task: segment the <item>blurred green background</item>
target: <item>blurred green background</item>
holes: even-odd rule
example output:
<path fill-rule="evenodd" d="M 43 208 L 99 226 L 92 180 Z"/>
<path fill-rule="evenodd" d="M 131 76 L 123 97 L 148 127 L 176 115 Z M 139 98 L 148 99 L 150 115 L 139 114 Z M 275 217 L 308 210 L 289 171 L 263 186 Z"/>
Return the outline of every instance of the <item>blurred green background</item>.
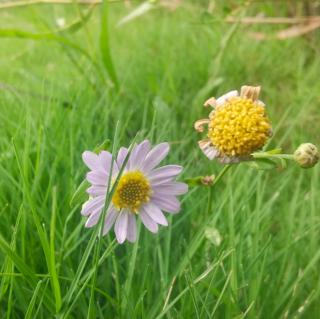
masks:
<path fill-rule="evenodd" d="M 262 98 L 273 124 L 274 134 L 267 148 L 281 147 L 285 153 L 291 154 L 302 142 L 319 143 L 320 98 L 319 93 L 320 48 L 319 41 L 320 1 L 156 1 L 148 2 L 134 1 L 84 2 L 55 0 L 48 3 L 0 2 L 0 314 L 2 318 L 319 318 L 320 254 L 319 246 L 320 214 L 319 167 L 304 171 L 291 162 L 287 168 L 262 171 L 253 169 L 244 164 L 234 166 L 215 188 L 211 200 L 206 187 L 193 187 L 183 199 L 183 208 L 180 214 L 169 218 L 170 224 L 155 236 L 142 227 L 137 244 L 114 245 L 112 232 L 102 240 L 102 258 L 95 281 L 92 275 L 94 270 L 93 249 L 86 251 L 92 231 L 84 228 L 84 218 L 80 215 L 81 201 L 70 207 L 70 199 L 86 174 L 80 155 L 85 150 L 92 150 L 106 139 L 113 141 L 117 121 L 119 125 L 118 142 L 128 146 L 138 131 L 153 142 L 170 141 L 171 151 L 168 162 L 184 165 L 185 169 L 181 178 L 203 175 L 219 174 L 223 166 L 215 162 L 209 162 L 198 148 L 197 141 L 202 137 L 192 129 L 194 121 L 207 116 L 208 110 L 202 107 L 204 101 L 211 96 L 219 96 L 244 84 L 262 86 Z M 248 24 L 247 17 L 255 19 Z"/>

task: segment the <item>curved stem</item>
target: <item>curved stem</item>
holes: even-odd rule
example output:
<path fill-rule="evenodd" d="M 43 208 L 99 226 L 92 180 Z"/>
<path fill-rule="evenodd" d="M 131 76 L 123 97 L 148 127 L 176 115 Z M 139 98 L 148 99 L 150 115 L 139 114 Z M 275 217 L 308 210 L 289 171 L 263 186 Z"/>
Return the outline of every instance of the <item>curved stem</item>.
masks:
<path fill-rule="evenodd" d="M 219 181 L 225 174 L 229 169 L 229 168 L 233 165 L 229 164 L 225 166 L 214 180 L 213 184 L 211 185 L 214 186 L 219 182 Z M 212 188 L 211 186 L 210 188 Z"/>

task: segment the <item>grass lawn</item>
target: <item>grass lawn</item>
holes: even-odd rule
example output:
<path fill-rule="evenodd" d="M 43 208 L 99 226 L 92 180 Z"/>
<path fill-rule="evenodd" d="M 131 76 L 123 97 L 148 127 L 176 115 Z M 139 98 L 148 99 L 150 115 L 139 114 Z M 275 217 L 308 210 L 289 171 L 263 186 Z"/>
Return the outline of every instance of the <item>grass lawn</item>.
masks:
<path fill-rule="evenodd" d="M 301 143 L 310 142 L 319 145 L 320 100 L 319 89 L 320 51 L 318 31 L 282 40 L 276 39 L 271 35 L 291 25 L 274 25 L 227 23 L 224 19 L 230 14 L 236 17 L 253 16 L 263 13 L 267 16 L 284 17 L 291 13 L 287 2 L 231 1 L 189 1 L 173 10 L 155 5 L 150 11 L 118 27 L 120 20 L 134 10 L 141 2 L 114 1 L 108 5 L 44 4 L 7 8 L 0 8 L 0 299 L 0 318 L 173 318 L 319 318 L 320 308 L 320 241 L 320 166 L 305 170 L 290 160 L 286 168 L 258 170 L 244 163 L 232 166 L 214 187 L 192 186 L 186 195 L 181 196 L 182 208 L 180 214 L 168 215 L 169 227 L 160 227 L 158 234 L 152 234 L 139 222 L 139 239 L 134 243 L 117 244 L 113 230 L 99 241 L 95 235 L 96 228 L 84 228 L 86 218 L 80 215 L 81 207 L 87 196 L 79 196 L 69 204 L 87 171 L 81 157 L 83 151 L 92 150 L 105 141 L 105 148 L 111 151 L 130 144 L 138 133 L 137 141 L 147 138 L 154 144 L 166 141 L 172 146 L 165 163 L 178 164 L 184 167 L 180 180 L 202 175 L 218 175 L 224 167 L 216 161 L 209 161 L 198 148 L 197 141 L 204 136 L 194 131 L 193 122 L 208 116 L 209 110 L 203 107 L 203 102 L 211 96 L 218 96 L 247 84 L 262 86 L 261 98 L 265 103 L 273 128 L 273 135 L 265 149 L 282 148 L 283 153 L 292 154 Z M 257 41 L 257 31 L 269 34 L 270 38 Z M 303 15 L 301 7 L 296 4 L 297 15 Z"/>

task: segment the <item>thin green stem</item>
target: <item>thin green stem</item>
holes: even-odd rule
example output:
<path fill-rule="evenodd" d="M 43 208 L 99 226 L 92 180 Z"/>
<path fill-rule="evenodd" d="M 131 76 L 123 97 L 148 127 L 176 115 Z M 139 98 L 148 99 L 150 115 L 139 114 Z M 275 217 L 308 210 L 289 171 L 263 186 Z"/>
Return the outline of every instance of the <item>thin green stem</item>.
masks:
<path fill-rule="evenodd" d="M 211 188 L 217 184 L 225 174 L 232 166 L 233 165 L 229 164 L 225 166 L 224 167 L 218 175 L 214 180 L 214 181 Z"/>
<path fill-rule="evenodd" d="M 209 187 L 208 194 L 207 212 L 207 214 L 211 214 L 210 213 L 212 209 L 212 200 L 213 188 L 211 187 Z"/>
<path fill-rule="evenodd" d="M 213 186 L 215 186 L 217 184 L 229 169 L 232 165 L 229 164 L 225 166 L 224 167 L 218 175 L 214 180 L 210 188 L 209 186 L 208 195 L 207 212 L 209 215 L 212 209 L 212 204 Z"/>
<path fill-rule="evenodd" d="M 255 158 L 270 158 L 283 159 L 294 160 L 294 156 L 291 154 L 272 154 L 264 152 L 260 152 L 258 153 L 254 153 L 251 155 Z"/>

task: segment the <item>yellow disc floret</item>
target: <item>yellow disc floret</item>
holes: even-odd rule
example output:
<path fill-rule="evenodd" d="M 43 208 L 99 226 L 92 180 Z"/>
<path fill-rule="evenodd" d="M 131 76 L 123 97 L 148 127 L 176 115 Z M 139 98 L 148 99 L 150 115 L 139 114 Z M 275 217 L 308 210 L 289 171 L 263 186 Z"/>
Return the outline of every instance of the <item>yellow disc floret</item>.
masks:
<path fill-rule="evenodd" d="M 271 129 L 271 125 L 267 117 L 264 106 L 261 105 L 251 99 L 240 97 L 235 97 L 230 99 L 222 106 L 217 108 L 210 117 L 208 136 L 215 147 L 219 150 L 221 154 L 228 156 L 246 156 L 263 147 L 270 135 Z"/>
<path fill-rule="evenodd" d="M 119 181 L 116 189 L 113 196 L 112 201 L 113 205 L 118 209 L 129 209 L 133 212 L 137 213 L 140 206 L 150 200 L 151 191 L 151 187 L 149 182 L 142 172 L 138 171 L 132 171 L 122 175 Z"/>

